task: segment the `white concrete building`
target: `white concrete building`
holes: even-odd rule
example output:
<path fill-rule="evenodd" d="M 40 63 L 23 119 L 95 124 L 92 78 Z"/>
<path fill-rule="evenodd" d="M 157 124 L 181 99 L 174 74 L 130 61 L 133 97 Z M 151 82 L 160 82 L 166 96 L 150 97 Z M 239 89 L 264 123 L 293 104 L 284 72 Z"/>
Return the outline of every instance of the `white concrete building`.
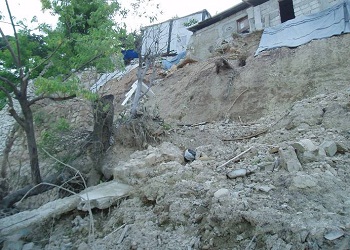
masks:
<path fill-rule="evenodd" d="M 157 24 L 150 26 L 145 27 L 143 30 L 142 56 L 149 52 L 165 55 L 173 55 L 185 52 L 189 41 L 192 34 L 192 32 L 188 30 L 189 25 L 201 22 L 211 17 L 207 10 L 203 10 L 183 17 L 171 19 L 167 21 Z"/>

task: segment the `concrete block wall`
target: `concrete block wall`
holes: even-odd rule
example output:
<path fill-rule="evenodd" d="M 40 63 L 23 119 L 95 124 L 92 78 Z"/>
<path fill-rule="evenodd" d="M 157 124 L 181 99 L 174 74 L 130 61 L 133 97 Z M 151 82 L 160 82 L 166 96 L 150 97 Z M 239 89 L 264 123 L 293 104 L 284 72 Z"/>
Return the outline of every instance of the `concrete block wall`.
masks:
<path fill-rule="evenodd" d="M 268 27 L 274 26 L 280 24 L 281 22 L 279 9 L 279 5 L 277 0 L 271 0 L 269 1 L 264 3 L 254 8 L 260 7 L 261 15 L 262 20 L 263 28 Z"/>
<path fill-rule="evenodd" d="M 318 12 L 321 11 L 321 4 L 319 0 L 293 0 L 293 3 L 295 15 L 296 17 L 301 16 L 313 14 Z"/>
<path fill-rule="evenodd" d="M 219 47 L 223 41 L 232 41 L 232 35 L 237 32 L 237 20 L 242 18 L 248 16 L 249 19 L 254 17 L 248 14 L 249 10 L 251 9 L 251 13 L 253 13 L 253 8 L 250 8 L 247 10 L 243 10 L 228 18 L 226 18 L 214 24 L 193 33 L 190 39 L 189 44 L 187 48 L 188 53 L 192 55 L 195 59 L 201 60 L 207 58 L 211 55 L 211 52 L 215 50 L 215 48 Z"/>

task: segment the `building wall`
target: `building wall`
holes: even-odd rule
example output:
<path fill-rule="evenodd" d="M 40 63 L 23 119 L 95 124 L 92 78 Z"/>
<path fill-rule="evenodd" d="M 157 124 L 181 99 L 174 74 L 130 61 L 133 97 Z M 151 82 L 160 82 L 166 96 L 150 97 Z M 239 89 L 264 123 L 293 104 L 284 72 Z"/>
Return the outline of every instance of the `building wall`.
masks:
<path fill-rule="evenodd" d="M 210 57 L 212 51 L 219 46 L 220 46 L 223 41 L 232 41 L 232 33 L 237 33 L 237 21 L 243 17 L 247 16 L 249 21 L 250 28 L 250 32 L 263 29 L 266 27 L 272 27 L 281 24 L 279 4 L 279 0 L 270 0 L 260 5 L 246 9 L 207 27 L 197 31 L 192 34 L 191 39 L 189 43 L 188 50 L 191 56 L 199 60 Z M 293 0 L 293 5 L 295 17 L 307 15 L 319 12 L 336 4 L 343 0 Z"/>
<path fill-rule="evenodd" d="M 209 26 L 202 29 L 192 34 L 187 51 L 193 56 L 197 59 L 203 59 L 208 57 L 216 48 L 222 44 L 222 42 L 227 41 L 227 42 L 232 40 L 232 35 L 237 32 L 237 20 L 238 20 L 248 15 L 246 11 L 241 11 L 230 17 L 231 18 L 226 18 L 221 21 Z"/>
<path fill-rule="evenodd" d="M 192 34 L 185 25 L 187 23 L 192 19 L 198 20 L 198 22 L 202 21 L 203 16 L 203 12 L 194 13 L 194 14 L 179 18 L 166 21 L 162 23 L 147 27 L 144 30 L 144 40 L 142 50 L 142 55 L 151 48 L 154 53 L 166 53 L 168 49 L 176 53 L 180 53 L 187 50 L 186 49 L 189 41 Z M 168 48 L 169 34 L 171 30 L 170 44 L 170 48 Z M 159 41 L 156 47 L 155 45 L 155 41 Z M 210 16 L 206 15 L 204 19 L 206 19 Z"/>

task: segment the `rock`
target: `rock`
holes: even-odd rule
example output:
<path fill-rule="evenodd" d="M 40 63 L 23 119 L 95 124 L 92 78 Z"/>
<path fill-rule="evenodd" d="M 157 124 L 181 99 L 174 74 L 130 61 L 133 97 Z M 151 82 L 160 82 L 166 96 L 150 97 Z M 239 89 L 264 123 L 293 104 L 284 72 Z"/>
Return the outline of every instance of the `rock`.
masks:
<path fill-rule="evenodd" d="M 258 187 L 257 186 L 257 190 L 262 191 L 267 193 L 268 192 L 274 188 L 274 186 L 263 185 Z"/>
<path fill-rule="evenodd" d="M 333 230 L 328 233 L 324 235 L 324 238 L 331 241 L 339 238 L 343 236 L 344 234 L 343 230 L 339 229 L 335 229 L 337 230 Z"/>
<path fill-rule="evenodd" d="M 41 247 L 35 246 L 36 245 L 32 242 L 29 243 L 25 244 L 24 243 L 22 250 L 39 250 L 40 248 Z"/>
<path fill-rule="evenodd" d="M 144 160 L 145 160 L 146 164 L 148 165 L 152 165 L 156 163 L 157 162 L 157 158 L 161 157 L 160 156 L 160 155 L 155 154 L 157 153 L 152 153 L 148 155 L 147 155 Z"/>
<path fill-rule="evenodd" d="M 249 173 L 247 169 L 237 169 L 239 170 L 234 170 L 228 173 L 227 172 L 227 176 L 229 179 L 233 179 L 239 177 L 243 177 L 247 175 Z"/>
<path fill-rule="evenodd" d="M 291 146 L 289 146 L 284 149 L 281 149 L 279 152 L 281 166 L 290 172 L 294 172 L 302 170 L 302 167 L 300 163 L 293 147 Z"/>
<path fill-rule="evenodd" d="M 336 142 L 337 148 L 337 152 L 343 154 L 346 152 L 349 152 L 350 150 L 350 149 L 347 145 L 342 142 Z"/>
<path fill-rule="evenodd" d="M 317 181 L 312 177 L 308 175 L 303 175 L 302 174 L 295 176 L 292 180 L 291 189 L 295 188 L 299 188 L 302 189 L 316 187 L 317 185 Z"/>
<path fill-rule="evenodd" d="M 229 195 L 229 190 L 225 188 L 222 188 L 218 190 L 214 193 L 214 197 L 216 198 L 220 198 L 220 197 Z"/>
<path fill-rule="evenodd" d="M 109 207 L 117 203 L 120 198 L 128 195 L 132 188 L 131 186 L 114 181 L 103 183 L 94 187 L 89 188 L 80 193 L 81 200 L 77 207 L 80 210 L 84 211 L 88 211 L 90 205 L 91 210 L 93 208 L 104 209 Z"/>
<path fill-rule="evenodd" d="M 313 152 L 319 149 L 315 146 L 313 142 L 311 140 L 307 139 L 303 139 L 298 142 L 292 144 L 292 146 L 297 150 L 298 154 L 299 152 L 302 153 L 307 152 L 305 151 Z"/>
<path fill-rule="evenodd" d="M 78 250 L 83 250 L 90 249 L 90 248 L 87 243 L 83 242 L 81 243 L 80 243 L 77 249 Z"/>
<path fill-rule="evenodd" d="M 327 155 L 327 156 L 331 157 L 335 155 L 337 151 L 337 146 L 335 142 L 333 141 L 325 141 L 321 143 L 320 147 L 324 149 Z"/>
<path fill-rule="evenodd" d="M 3 247 L 2 250 L 22 250 L 24 243 L 24 242 L 20 240 L 14 241 L 8 240 L 3 243 Z"/>
<path fill-rule="evenodd" d="M 163 159 L 167 162 L 172 161 L 183 162 L 183 156 L 182 152 L 178 147 L 173 144 L 169 142 L 163 142 L 159 147 L 160 154 L 161 154 Z M 158 162 L 160 162 L 159 160 Z"/>
<path fill-rule="evenodd" d="M 269 149 L 269 153 L 272 154 L 278 153 L 279 149 L 279 147 L 273 147 Z"/>
<path fill-rule="evenodd" d="M 319 147 L 318 153 L 319 159 L 320 160 L 325 160 L 325 159 L 327 155 L 325 150 L 323 149 L 325 148 Z"/>

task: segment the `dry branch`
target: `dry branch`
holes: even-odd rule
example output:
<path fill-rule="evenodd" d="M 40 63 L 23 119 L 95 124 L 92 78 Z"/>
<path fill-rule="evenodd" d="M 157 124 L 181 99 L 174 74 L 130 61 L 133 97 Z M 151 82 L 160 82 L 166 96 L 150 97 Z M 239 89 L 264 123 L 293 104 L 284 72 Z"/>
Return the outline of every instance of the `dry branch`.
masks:
<path fill-rule="evenodd" d="M 268 132 L 269 128 L 266 128 L 262 130 L 250 135 L 242 137 L 229 139 L 222 139 L 222 141 L 230 141 L 243 140 L 252 138 L 258 136 L 267 132 Z"/>
<path fill-rule="evenodd" d="M 182 126 L 193 127 L 207 124 L 209 122 L 199 122 L 201 123 L 187 124 L 177 124 L 177 126 Z"/>
<path fill-rule="evenodd" d="M 250 147 L 250 148 L 246 150 L 238 155 L 229 160 L 223 164 L 217 167 L 217 168 L 221 168 L 225 166 L 231 162 L 234 161 L 238 160 L 241 156 L 250 151 L 253 147 Z"/>
<path fill-rule="evenodd" d="M 241 95 L 243 95 L 246 91 L 250 90 L 248 88 L 246 89 L 239 94 L 233 102 L 229 109 L 226 111 L 229 112 L 231 110 L 234 105 Z"/>

